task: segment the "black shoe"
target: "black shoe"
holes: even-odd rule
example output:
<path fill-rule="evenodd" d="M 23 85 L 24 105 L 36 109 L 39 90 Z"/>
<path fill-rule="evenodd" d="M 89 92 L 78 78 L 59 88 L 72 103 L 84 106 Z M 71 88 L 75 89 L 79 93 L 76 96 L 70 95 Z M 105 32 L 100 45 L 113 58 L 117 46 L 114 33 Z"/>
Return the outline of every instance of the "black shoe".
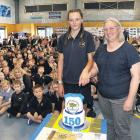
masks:
<path fill-rule="evenodd" d="M 140 112 L 140 105 L 136 105 L 136 110 L 139 114 Z"/>
<path fill-rule="evenodd" d="M 34 122 L 30 119 L 28 119 L 27 124 L 30 125 Z"/>
<path fill-rule="evenodd" d="M 90 117 L 95 118 L 96 116 L 96 112 L 92 109 L 87 113 L 87 117 Z"/>

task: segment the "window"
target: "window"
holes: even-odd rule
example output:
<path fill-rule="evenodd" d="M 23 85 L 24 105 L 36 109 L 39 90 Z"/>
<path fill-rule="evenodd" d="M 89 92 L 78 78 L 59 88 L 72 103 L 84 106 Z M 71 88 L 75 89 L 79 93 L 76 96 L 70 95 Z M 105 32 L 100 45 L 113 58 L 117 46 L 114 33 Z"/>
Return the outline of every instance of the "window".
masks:
<path fill-rule="evenodd" d="M 34 12 L 38 12 L 38 7 L 36 6 L 25 6 L 25 9 L 26 13 Z"/>
<path fill-rule="evenodd" d="M 46 35 L 45 27 L 38 27 L 37 30 L 37 35 L 39 35 L 41 37 L 45 37 Z"/>
<path fill-rule="evenodd" d="M 53 28 L 51 27 L 47 27 L 46 30 L 46 35 L 47 37 L 51 37 L 53 33 Z"/>
<path fill-rule="evenodd" d="M 117 9 L 117 2 L 101 2 L 100 5 L 100 9 Z"/>
<path fill-rule="evenodd" d="M 84 3 L 84 8 L 87 9 L 99 9 L 99 3 L 97 2 L 95 3 Z"/>
<path fill-rule="evenodd" d="M 39 7 L 39 12 L 50 11 L 52 11 L 52 5 L 41 5 L 37 6 Z"/>
<path fill-rule="evenodd" d="M 122 2 L 118 2 L 118 9 L 134 9 L 134 1 L 124 1 Z"/>
<path fill-rule="evenodd" d="M 49 37 L 52 36 L 53 32 L 53 28 L 51 27 L 38 27 L 37 30 L 37 35 L 39 35 L 41 37 L 47 37 L 45 36 Z"/>
<path fill-rule="evenodd" d="M 6 37 L 5 34 L 5 28 L 4 27 L 0 27 L 0 43 L 2 43 L 4 38 Z"/>
<path fill-rule="evenodd" d="M 55 4 L 51 5 L 43 5 L 29 6 L 25 6 L 25 9 L 26 13 L 39 12 L 52 11 L 67 11 L 67 4 Z"/>
<path fill-rule="evenodd" d="M 114 2 L 105 2 L 101 1 L 103 2 L 96 2 L 88 3 L 84 3 L 84 9 L 94 9 L 92 10 L 96 9 L 94 10 L 98 9 L 96 10 L 105 9 L 128 9 L 126 10 L 134 9 L 135 1 L 126 1 L 116 2 L 118 1 Z"/>
<path fill-rule="evenodd" d="M 67 11 L 67 4 L 53 4 L 53 11 Z"/>

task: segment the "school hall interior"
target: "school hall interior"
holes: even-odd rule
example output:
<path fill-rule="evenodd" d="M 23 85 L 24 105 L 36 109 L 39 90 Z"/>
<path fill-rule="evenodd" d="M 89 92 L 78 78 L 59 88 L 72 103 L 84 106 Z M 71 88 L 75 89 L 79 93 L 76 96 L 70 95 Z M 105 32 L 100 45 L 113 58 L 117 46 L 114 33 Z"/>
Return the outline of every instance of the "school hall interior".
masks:
<path fill-rule="evenodd" d="M 103 29 L 104 21 L 109 17 L 114 17 L 120 21 L 124 30 L 125 40 L 134 46 L 140 55 L 140 1 L 138 0 L 0 0 L 0 104 L 2 103 L 2 98 L 1 94 L 4 85 L 11 87 L 11 95 L 14 91 L 12 81 L 13 79 L 17 79 L 22 80 L 21 84 L 30 98 L 31 87 L 35 84 L 41 83 L 44 87 L 44 92 L 53 92 L 54 98 L 58 98 L 56 93 L 58 89 L 57 84 L 57 66 L 58 58 L 57 43 L 60 36 L 67 32 L 68 28 L 67 14 L 70 9 L 81 9 L 83 16 L 83 21 L 84 29 L 92 34 L 96 49 L 101 45 L 99 44 L 104 43 L 104 33 Z M 37 123 L 33 123 L 29 126 L 27 117 L 23 115 L 19 117 L 15 116 L 10 116 L 7 112 L 7 108 L 1 111 L 0 112 L 0 139 L 5 140 L 29 140 L 33 134 L 40 125 Z M 140 140 L 140 134 L 139 132 L 140 128 L 140 86 L 139 88 L 134 105 L 133 118 L 131 128 L 132 140 Z M 93 108 L 96 113 L 96 117 L 103 118 L 98 103 L 98 97 L 97 92 L 96 85 L 92 84 L 91 88 L 94 105 L 93 104 Z M 44 64 L 46 75 L 42 75 L 48 80 L 40 81 L 34 75 L 32 78 L 32 74 L 37 73 L 38 69 L 42 70 L 42 65 Z M 0 105 L 0 109 L 2 108 Z"/>

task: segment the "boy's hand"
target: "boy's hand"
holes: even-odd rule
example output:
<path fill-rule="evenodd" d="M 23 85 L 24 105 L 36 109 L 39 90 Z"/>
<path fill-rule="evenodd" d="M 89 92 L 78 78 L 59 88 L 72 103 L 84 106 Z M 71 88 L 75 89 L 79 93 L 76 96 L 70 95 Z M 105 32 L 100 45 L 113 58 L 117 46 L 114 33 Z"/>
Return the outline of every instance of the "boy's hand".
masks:
<path fill-rule="evenodd" d="M 43 119 L 42 115 L 40 115 L 39 114 L 38 119 L 42 121 Z"/>
<path fill-rule="evenodd" d="M 34 114 L 34 118 L 37 119 L 38 119 L 38 113 L 36 111 Z"/>

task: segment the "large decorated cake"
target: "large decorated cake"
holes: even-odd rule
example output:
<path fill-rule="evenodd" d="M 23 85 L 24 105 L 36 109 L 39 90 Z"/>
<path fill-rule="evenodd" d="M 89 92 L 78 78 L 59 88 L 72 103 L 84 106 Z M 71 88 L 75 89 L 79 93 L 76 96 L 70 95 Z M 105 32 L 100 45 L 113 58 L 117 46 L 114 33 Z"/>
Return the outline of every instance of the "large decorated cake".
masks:
<path fill-rule="evenodd" d="M 65 107 L 63 111 L 62 123 L 64 127 L 71 130 L 74 129 L 79 129 L 83 127 L 85 122 L 85 112 L 83 108 L 83 102 L 84 96 L 80 94 L 77 94 L 69 93 L 64 96 L 65 100 Z"/>
<path fill-rule="evenodd" d="M 107 131 L 106 126 L 106 121 L 104 120 L 97 119 L 95 118 L 85 117 L 85 112 L 83 109 L 83 101 L 84 97 L 82 95 L 78 94 L 72 94 L 74 93 L 65 95 L 65 108 L 61 114 L 48 114 L 44 119 L 40 126 L 38 128 L 36 132 L 35 132 L 30 140 L 107 140 L 107 134 L 106 136 Z"/>

